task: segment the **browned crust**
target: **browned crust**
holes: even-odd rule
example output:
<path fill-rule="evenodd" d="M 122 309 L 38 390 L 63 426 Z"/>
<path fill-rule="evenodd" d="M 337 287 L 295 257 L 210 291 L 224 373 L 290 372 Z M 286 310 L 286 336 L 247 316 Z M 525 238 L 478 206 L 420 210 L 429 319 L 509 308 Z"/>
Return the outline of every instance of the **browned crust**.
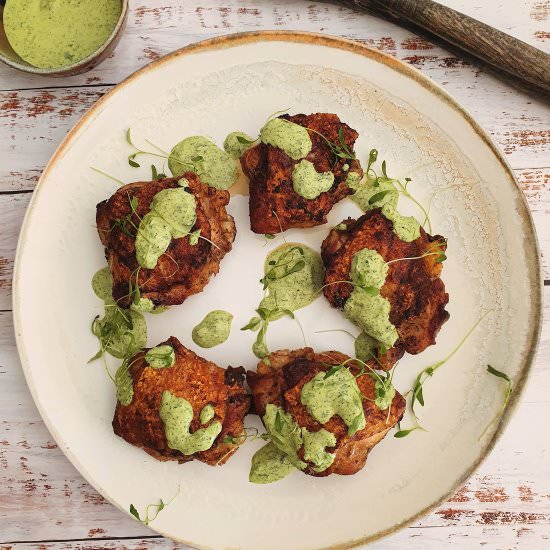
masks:
<path fill-rule="evenodd" d="M 331 365 L 337 365 L 349 360 L 348 356 L 335 351 L 315 353 L 312 348 L 303 348 L 294 351 L 282 350 L 274 352 L 268 357 L 269 363 L 262 361 L 258 364 L 257 372 L 247 371 L 247 381 L 251 389 L 255 410 L 261 417 L 265 412 L 266 406 L 270 403 L 278 406 L 291 413 L 299 426 L 305 427 L 310 431 L 317 431 L 323 428 L 333 433 L 337 440 L 336 447 L 327 450 L 336 454 L 334 462 L 328 469 L 320 473 L 315 472 L 311 464 L 303 471 L 307 474 L 322 477 L 332 474 L 351 475 L 363 468 L 369 452 L 403 416 L 405 409 L 405 400 L 397 391 L 392 403 L 389 416 L 387 410 L 382 411 L 374 404 L 375 392 L 373 379 L 368 375 L 358 377 L 357 381 L 359 388 L 366 398 L 362 402 L 367 424 L 365 428 L 357 432 L 351 437 L 347 434 L 347 426 L 339 417 L 334 416 L 325 424 L 321 424 L 312 418 L 300 401 L 302 387 L 319 372 L 327 371 Z M 350 361 L 346 364 L 354 374 L 359 374 L 360 366 L 357 362 Z"/>
<path fill-rule="evenodd" d="M 385 284 L 381 289 L 381 294 L 391 302 L 390 321 L 396 326 L 399 338 L 395 345 L 381 359 L 384 368 L 389 369 L 401 358 L 405 351 L 412 354 L 420 353 L 429 346 L 435 344 L 435 338 L 441 327 L 450 317 L 445 308 L 449 298 L 440 276 L 443 264 L 437 262 L 437 255 L 432 255 L 418 260 L 402 261 L 390 264 Z M 446 241 L 441 235 L 430 236 L 420 227 L 420 238 L 407 244 L 395 235 L 392 222 L 383 216 L 380 209 L 372 209 L 357 220 L 351 218 L 343 222 L 348 228 L 344 230 L 332 229 L 322 244 L 322 256 L 325 267 L 325 284 L 349 280 L 353 255 L 365 248 L 375 250 L 387 261 L 400 258 L 421 256 L 429 251 L 446 251 Z M 322 290 L 332 306 L 342 310 L 353 289 L 352 285 L 343 283 L 328 285 Z"/>
<path fill-rule="evenodd" d="M 176 359 L 175 364 L 169 368 L 154 369 L 147 364 L 144 357 L 147 350 L 142 351 L 130 360 L 130 373 L 133 381 L 134 393 L 132 401 L 127 407 L 117 402 L 112 425 L 115 433 L 133 445 L 141 448 L 155 458 L 162 461 L 173 460 L 183 463 L 195 458 L 210 465 L 224 464 L 239 447 L 222 441 L 227 436 L 240 436 L 243 432 L 243 420 L 249 408 L 250 398 L 243 387 L 244 377 L 244 368 L 240 367 L 236 369 L 230 367 L 226 370 L 202 358 L 183 346 L 174 336 L 162 343 L 170 345 L 174 348 Z M 205 405 L 212 404 L 215 410 L 215 420 L 222 422 L 222 430 L 209 450 L 186 456 L 176 450 L 170 449 L 166 440 L 163 422 L 159 414 L 162 395 L 166 389 L 177 397 L 186 399 L 193 407 L 194 417 L 191 427 L 192 433 L 201 427 L 199 418 L 200 412 Z"/>
<path fill-rule="evenodd" d="M 135 255 L 135 238 L 125 234 L 116 223 L 116 219 L 123 219 L 131 213 L 129 198 L 134 197 L 138 200 L 137 215 L 132 216 L 133 223 L 139 226 L 140 219 L 149 211 L 152 199 L 160 190 L 178 187 L 177 181 L 183 177 L 189 181 L 189 189 L 196 198 L 196 222 L 192 230 L 200 229 L 202 237 L 195 246 L 190 245 L 188 236 L 172 240 L 165 254 L 161 255 L 154 269 L 142 268 L 139 272 L 139 284 L 142 298 L 149 298 L 156 306 L 181 304 L 186 298 L 203 290 L 212 276 L 218 272 L 221 259 L 231 250 L 236 231 L 234 221 L 224 208 L 229 202 L 229 192 L 217 190 L 205 184 L 194 173 L 187 173 L 182 176 L 149 182 L 135 182 L 122 187 L 108 199 L 98 204 L 96 218 L 98 231 L 113 278 L 113 296 L 123 308 L 130 306 L 129 281 L 138 265 Z"/>
<path fill-rule="evenodd" d="M 293 166 L 299 162 L 292 159 L 281 150 L 275 147 L 261 143 L 247 150 L 241 157 L 242 168 L 250 181 L 250 221 L 252 231 L 256 233 L 278 233 L 290 228 L 308 228 L 326 223 L 328 214 L 334 205 L 352 192 L 345 182 L 348 173 L 351 170 L 363 175 L 359 160 L 338 159 L 337 163 L 325 140 L 313 131 L 308 131 L 314 147 L 305 159 L 313 163 L 318 172 L 332 171 L 334 175 L 334 184 L 330 190 L 320 194 L 316 199 L 305 199 L 294 191 L 292 183 Z M 310 115 L 301 114 L 292 116 L 285 115 L 281 117 L 320 133 L 332 142 L 339 143 L 338 129 L 342 129 L 345 143 L 352 152 L 358 135 L 356 131 L 341 121 L 337 115 L 328 113 L 318 113 Z M 349 171 L 342 170 L 345 164 L 349 165 Z"/>

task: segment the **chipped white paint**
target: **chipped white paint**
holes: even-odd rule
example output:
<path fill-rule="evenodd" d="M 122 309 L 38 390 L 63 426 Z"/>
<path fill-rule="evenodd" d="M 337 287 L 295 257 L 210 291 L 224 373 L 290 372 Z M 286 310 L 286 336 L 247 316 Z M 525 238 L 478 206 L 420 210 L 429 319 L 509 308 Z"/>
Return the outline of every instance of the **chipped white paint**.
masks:
<path fill-rule="evenodd" d="M 85 110 L 112 85 L 152 59 L 197 40 L 231 32 L 274 28 L 318 31 L 358 39 L 414 65 L 452 93 L 493 136 L 515 170 L 534 214 L 546 267 L 546 278 L 550 280 L 550 222 L 550 111 L 547 106 L 405 30 L 374 17 L 307 0 L 202 0 L 135 1 L 125 36 L 113 57 L 90 73 L 61 80 L 24 76 L 2 65 L 0 71 L 0 121 L 0 192 L 32 190 L 44 165 L 61 138 Z M 14 345 L 10 312 L 0 313 L 0 549 L 149 549 L 184 548 L 160 539 L 150 539 L 152 532 L 115 510 L 88 486 L 52 442 L 27 392 Z M 416 525 L 372 546 L 380 550 L 396 550 L 406 547 L 428 549 L 451 548 L 472 549 L 482 545 L 486 550 L 544 548 L 550 544 L 550 429 L 544 419 L 550 417 L 550 305 L 546 306 L 546 320 L 538 358 L 518 411 L 494 452 L 461 492 Z M 494 0 L 443 0 L 450 5 L 548 51 L 550 47 L 550 3 L 544 0 Z M 0 310 L 10 310 L 10 282 L 16 239 L 29 195 L 24 193 L 0 195 Z M 62 541 L 38 545 L 39 540 Z M 81 539 L 100 539 L 92 543 Z"/>

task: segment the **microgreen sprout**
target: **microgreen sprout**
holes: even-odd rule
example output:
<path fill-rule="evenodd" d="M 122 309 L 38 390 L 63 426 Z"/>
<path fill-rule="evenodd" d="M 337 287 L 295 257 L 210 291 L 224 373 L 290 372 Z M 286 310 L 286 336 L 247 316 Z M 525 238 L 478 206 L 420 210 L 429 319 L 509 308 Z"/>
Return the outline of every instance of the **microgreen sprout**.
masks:
<path fill-rule="evenodd" d="M 512 393 L 513 389 L 513 384 L 511 378 L 507 374 L 503 372 L 498 370 L 490 365 L 487 365 L 487 372 L 492 375 L 503 380 L 506 384 L 504 399 L 500 409 L 497 414 L 486 427 L 481 434 L 478 439 L 479 440 L 483 437 L 488 430 L 497 420 L 501 416 L 505 409 L 508 403 Z"/>
<path fill-rule="evenodd" d="M 277 261 L 271 260 L 269 263 L 270 268 L 265 275 L 260 281 L 263 285 L 263 289 L 266 290 L 273 281 L 282 279 L 292 274 L 300 271 L 305 267 L 304 252 L 303 247 L 294 246 L 281 255 Z M 293 258 L 295 250 L 298 252 L 298 258 Z"/>
<path fill-rule="evenodd" d="M 145 509 L 144 517 L 142 518 L 137 510 L 133 504 L 130 504 L 129 511 L 131 515 L 135 517 L 138 521 L 147 526 L 153 521 L 157 518 L 158 514 L 167 506 L 171 504 L 180 493 L 180 487 L 178 486 L 177 492 L 169 501 L 165 502 L 161 499 L 160 499 L 158 504 L 148 504 Z M 152 515 L 150 516 L 152 510 Z"/>
<path fill-rule="evenodd" d="M 332 154 L 335 159 L 334 166 L 341 159 L 355 160 L 356 156 L 354 152 L 350 149 L 346 143 L 343 128 L 342 126 L 339 126 L 338 131 L 338 142 L 334 142 L 330 140 L 323 134 L 311 128 L 307 127 L 307 131 L 308 130 L 319 136 L 323 139 L 330 149 Z"/>
<path fill-rule="evenodd" d="M 120 179 L 115 177 L 100 169 L 95 167 L 90 167 L 91 169 L 100 174 L 120 184 L 121 185 L 125 185 L 125 183 L 121 180 Z"/>

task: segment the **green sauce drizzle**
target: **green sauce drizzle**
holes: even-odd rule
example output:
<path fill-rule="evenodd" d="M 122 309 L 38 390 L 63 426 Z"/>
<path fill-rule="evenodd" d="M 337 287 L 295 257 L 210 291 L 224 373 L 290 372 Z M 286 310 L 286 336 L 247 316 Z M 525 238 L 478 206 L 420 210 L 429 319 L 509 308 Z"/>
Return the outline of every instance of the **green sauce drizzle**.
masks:
<path fill-rule="evenodd" d="M 223 145 L 224 149 L 232 158 L 237 159 L 241 157 L 247 149 L 249 149 L 253 144 L 255 140 L 247 134 L 239 131 L 236 131 L 229 134 L 226 138 Z"/>
<path fill-rule="evenodd" d="M 366 426 L 360 391 L 355 378 L 348 368 L 341 368 L 328 377 L 325 372 L 320 372 L 302 388 L 301 397 L 301 402 L 307 409 L 310 415 L 322 424 L 326 423 L 335 415 L 339 415 L 348 427 L 348 435 L 352 435 Z"/>
<path fill-rule="evenodd" d="M 204 425 L 214 418 L 215 414 L 215 410 L 213 405 L 212 404 L 208 404 L 201 410 L 200 415 L 200 421 L 202 425 Z"/>
<path fill-rule="evenodd" d="M 387 204 L 382 207 L 382 214 L 388 219 L 393 222 L 393 229 L 396 235 L 402 240 L 406 242 L 412 242 L 420 237 L 420 223 L 412 216 L 409 217 L 399 214 L 395 208 L 391 204 Z"/>
<path fill-rule="evenodd" d="M 225 310 L 213 310 L 207 314 L 201 322 L 192 329 L 192 339 L 197 345 L 203 348 L 210 348 L 218 345 L 224 342 L 228 339 L 230 333 L 233 315 Z"/>
<path fill-rule="evenodd" d="M 189 171 L 197 174 L 203 182 L 219 190 L 227 190 L 235 183 L 238 177 L 237 162 L 228 153 L 220 149 L 210 140 L 201 136 L 191 136 L 178 143 L 171 151 L 168 160 L 169 167 L 173 175 L 177 176 Z"/>
<path fill-rule="evenodd" d="M 324 269 L 322 261 L 319 253 L 302 244 L 288 243 L 280 246 L 269 253 L 264 264 L 264 271 L 267 282 L 268 295 L 261 301 L 260 308 L 295 311 L 308 305 L 319 296 L 319 291 L 323 285 Z M 303 267 L 285 276 L 285 270 L 290 266 L 302 265 L 303 261 Z M 282 317 L 285 313 L 281 313 L 270 320 Z"/>
<path fill-rule="evenodd" d="M 356 285 L 344 306 L 344 315 L 369 336 L 381 343 L 387 348 L 391 348 L 399 336 L 396 329 L 389 318 L 391 307 L 389 301 L 380 295 L 379 290 L 383 286 L 388 270 L 388 266 L 380 254 L 373 250 L 363 249 L 354 255 L 350 275 L 352 280 Z"/>
<path fill-rule="evenodd" d="M 282 479 L 296 469 L 290 462 L 287 455 L 283 452 L 274 444 L 271 442 L 263 446 L 253 455 L 250 473 L 249 474 L 249 481 L 258 484 L 268 484 Z"/>
<path fill-rule="evenodd" d="M 319 473 L 331 466 L 335 458 L 335 454 L 324 451 L 326 447 L 334 447 L 336 444 L 336 438 L 333 433 L 328 431 L 323 428 L 316 432 L 310 432 L 306 429 L 302 427 L 302 434 L 304 446 L 304 459 L 315 464 L 314 471 Z"/>
<path fill-rule="evenodd" d="M 148 350 L 145 356 L 145 359 L 149 366 L 155 369 L 166 368 L 172 367 L 175 363 L 175 352 L 172 346 L 168 345 L 160 345 Z"/>
<path fill-rule="evenodd" d="M 307 199 L 315 199 L 322 193 L 330 190 L 334 182 L 334 174 L 330 171 L 322 173 L 317 172 L 313 164 L 307 160 L 302 160 L 294 166 L 292 175 L 293 187 L 294 191 L 301 196 Z"/>
<path fill-rule="evenodd" d="M 165 426 L 165 434 L 169 448 L 180 451 L 183 455 L 191 455 L 197 452 L 205 451 L 211 448 L 216 438 L 222 430 L 222 424 L 218 421 L 213 422 L 206 427 L 198 429 L 194 433 L 190 433 L 190 426 L 194 415 L 192 406 L 186 399 L 175 396 L 169 391 L 165 390 L 162 395 L 161 404 L 159 414 Z"/>
<path fill-rule="evenodd" d="M 129 365 L 128 360 L 126 358 L 117 370 L 115 374 L 116 399 L 124 406 L 130 405 L 133 399 L 134 392 L 133 385 L 133 380 L 129 370 Z"/>
<path fill-rule="evenodd" d="M 120 359 L 133 355 L 143 348 L 147 342 L 147 328 L 145 320 L 142 314 L 136 311 L 123 309 L 118 306 L 112 296 L 112 276 L 107 266 L 95 273 L 92 279 L 92 288 L 94 292 L 104 303 L 104 314 L 102 318 L 96 317 L 92 324 L 92 332 L 98 339 L 100 343 L 100 350 L 94 359 L 99 357 L 105 352 Z"/>
<path fill-rule="evenodd" d="M 354 344 L 355 352 L 355 357 L 361 361 L 366 363 L 374 357 L 377 357 L 379 347 L 379 343 L 373 338 L 364 332 L 361 332 L 357 337 Z"/>
<path fill-rule="evenodd" d="M 299 125 L 293 123 L 285 119 L 277 118 L 273 118 L 266 123 L 260 132 L 260 138 L 263 143 L 271 145 L 280 149 L 286 153 L 289 157 L 295 160 L 299 160 L 307 156 L 310 152 L 312 148 L 312 142 L 307 129 Z"/>
<path fill-rule="evenodd" d="M 113 31 L 120 17 L 122 6 L 121 0 L 7 0 L 3 13 L 3 22 L 6 35 L 11 46 L 23 59 L 35 67 L 46 68 L 57 68 L 73 64 L 85 58 L 99 49 L 107 40 Z"/>
<path fill-rule="evenodd" d="M 166 252 L 172 238 L 181 238 L 188 235 L 196 219 L 196 203 L 194 195 L 186 192 L 184 188 L 172 188 L 163 190 L 156 194 L 152 200 L 150 212 L 145 215 L 140 223 L 135 242 L 136 252 L 136 258 L 140 266 L 151 269 L 155 267 L 160 256 Z"/>

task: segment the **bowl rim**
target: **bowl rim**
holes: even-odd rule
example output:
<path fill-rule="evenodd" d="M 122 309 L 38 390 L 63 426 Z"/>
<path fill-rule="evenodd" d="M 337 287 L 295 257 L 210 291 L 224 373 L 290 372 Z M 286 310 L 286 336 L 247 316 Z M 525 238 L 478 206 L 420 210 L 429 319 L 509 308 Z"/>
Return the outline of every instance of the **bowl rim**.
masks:
<path fill-rule="evenodd" d="M 84 58 L 72 64 L 54 68 L 42 68 L 36 67 L 26 62 L 21 63 L 8 57 L 0 51 L 0 61 L 17 70 L 31 74 L 51 76 L 59 75 L 63 76 L 83 68 L 88 64 L 101 56 L 117 37 L 121 31 L 126 20 L 129 10 L 129 0 L 121 0 L 121 13 L 117 22 L 111 33 L 104 43 L 96 50 Z M 3 19 L 0 19 L 0 23 L 3 27 Z"/>
<path fill-rule="evenodd" d="M 519 214 L 527 226 L 529 240 L 525 245 L 531 249 L 533 261 L 530 267 L 532 274 L 530 287 L 533 292 L 533 305 L 535 314 L 532 320 L 534 330 L 523 358 L 511 396 L 497 423 L 495 431 L 475 460 L 460 477 L 450 483 L 449 490 L 438 499 L 415 514 L 388 528 L 368 536 L 340 542 L 328 547 L 321 547 L 316 550 L 345 550 L 372 543 L 393 534 L 411 525 L 447 501 L 471 476 L 489 455 L 502 435 L 518 405 L 536 357 L 542 329 L 544 281 L 539 243 L 533 218 L 526 198 L 517 181 L 510 165 L 489 135 L 458 101 L 446 90 L 419 70 L 392 56 L 364 44 L 337 36 L 314 32 L 285 30 L 264 30 L 228 34 L 193 43 L 176 50 L 140 68 L 116 85 L 98 100 L 82 117 L 67 134 L 50 159 L 39 180 L 24 217 L 16 251 L 13 278 L 12 307 L 17 348 L 26 380 L 34 401 L 46 426 L 57 442 L 58 434 L 55 426 L 50 422 L 38 399 L 38 393 L 31 376 L 23 340 L 19 306 L 19 270 L 29 220 L 41 189 L 41 184 L 79 131 L 108 100 L 125 86 L 145 74 L 178 57 L 261 42 L 287 42 L 305 45 L 316 45 L 343 50 L 372 59 L 410 78 L 437 96 L 451 108 L 457 111 L 490 149 L 508 176 L 519 201 Z M 105 488 L 97 485 L 71 450 L 60 445 L 61 449 L 78 471 L 105 499 L 122 512 L 129 513 L 109 497 Z M 153 526 L 153 530 L 163 536 L 197 549 L 212 550 L 187 540 L 175 538 L 170 534 Z"/>

